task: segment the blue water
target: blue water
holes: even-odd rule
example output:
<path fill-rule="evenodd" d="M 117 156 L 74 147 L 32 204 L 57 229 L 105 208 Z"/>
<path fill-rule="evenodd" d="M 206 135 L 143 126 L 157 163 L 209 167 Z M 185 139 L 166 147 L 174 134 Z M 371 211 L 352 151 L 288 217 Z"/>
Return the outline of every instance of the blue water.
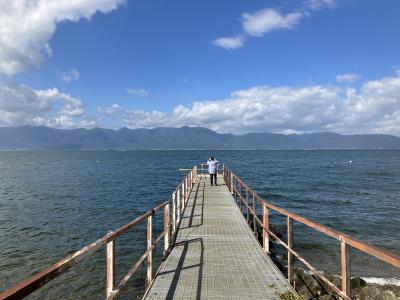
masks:
<path fill-rule="evenodd" d="M 182 175 L 178 170 L 204 161 L 211 154 L 224 163 L 230 166 L 246 183 L 267 200 L 289 210 L 400 255 L 399 213 L 400 209 L 400 151 L 373 151 L 335 150 L 331 151 L 119 151 L 42 151 L 0 152 L 0 290 L 16 283 L 100 237 L 110 230 L 120 226 L 170 197 Z M 105 269 L 105 254 L 103 249 L 47 286 L 32 297 L 41 299 L 68 298 L 96 299 L 104 296 Z M 296 249 L 316 266 L 329 271 L 338 272 L 339 243 L 295 222 L 294 233 L 294 244 Z M 145 229 L 141 226 L 117 240 L 117 251 L 118 277 L 125 273 L 133 261 L 142 254 L 145 248 Z M 352 269 L 354 275 L 400 278 L 399 270 L 352 250 Z M 144 274 L 142 268 L 124 292 L 137 291 Z M 285 230 L 285 219 L 273 216 L 272 221 L 278 229 Z M 156 231 L 161 232 L 161 215 L 156 221 Z"/>

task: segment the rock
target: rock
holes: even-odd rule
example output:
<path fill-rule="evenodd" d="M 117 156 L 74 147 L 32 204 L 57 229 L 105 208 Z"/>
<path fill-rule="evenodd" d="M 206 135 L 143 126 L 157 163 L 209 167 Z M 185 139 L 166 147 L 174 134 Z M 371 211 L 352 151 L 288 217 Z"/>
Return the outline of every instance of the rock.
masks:
<path fill-rule="evenodd" d="M 351 282 L 350 286 L 351 284 L 351 289 L 354 289 L 364 287 L 366 286 L 366 281 L 359 277 L 354 277 L 356 278 L 352 278 L 350 284 Z"/>
<path fill-rule="evenodd" d="M 360 293 L 357 299 L 362 300 L 396 300 L 400 299 L 391 291 L 385 290 L 379 290 L 378 288 L 371 286 L 367 286 L 363 288 L 362 288 Z"/>

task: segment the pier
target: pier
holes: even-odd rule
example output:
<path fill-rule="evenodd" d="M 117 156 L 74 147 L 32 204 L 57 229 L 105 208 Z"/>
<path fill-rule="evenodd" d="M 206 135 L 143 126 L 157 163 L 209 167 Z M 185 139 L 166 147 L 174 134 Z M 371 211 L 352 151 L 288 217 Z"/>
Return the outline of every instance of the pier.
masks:
<path fill-rule="evenodd" d="M 219 186 L 211 186 L 208 178 L 200 175 L 193 188 L 189 198 L 180 223 L 173 249 L 163 263 L 145 299 L 151 300 L 160 299 L 279 299 L 282 294 L 295 292 L 288 282 L 272 261 L 264 252 L 240 211 L 224 181 L 222 176 L 218 177 Z"/>
<path fill-rule="evenodd" d="M 222 166 L 219 173 L 217 186 L 211 186 L 202 166 L 196 166 L 189 170 L 173 193 L 170 199 L 119 228 L 109 233 L 33 276 L 0 293 L 0 299 L 19 299 L 23 298 L 65 272 L 89 255 L 103 247 L 106 247 L 106 289 L 104 294 L 106 299 L 117 299 L 119 293 L 128 281 L 143 264 L 146 268 L 146 291 L 143 299 L 296 299 L 294 272 L 294 259 L 307 268 L 334 294 L 343 299 L 350 300 L 351 295 L 350 282 L 351 275 L 350 260 L 351 247 L 357 249 L 400 269 L 400 260 L 399 256 L 363 242 L 345 234 L 297 215 L 266 201 L 260 197 L 226 166 Z M 293 222 L 301 223 L 332 238 L 340 241 L 341 267 L 341 287 L 334 285 L 323 274 L 297 253 L 293 246 Z M 147 249 L 122 278 L 115 278 L 116 256 L 115 246 L 119 237 L 142 222 L 146 222 Z M 270 229 L 269 222 L 270 210 L 285 216 L 287 232 L 285 242 Z M 272 242 L 284 248 L 287 255 L 287 266 L 285 272 L 281 272 L 270 257 L 270 246 Z M 153 266 L 153 252 L 156 246 L 163 242 L 164 257 L 160 266 Z M 164 222 L 163 231 L 156 237 L 153 232 L 154 217 L 161 214 Z M 259 228 L 262 233 L 261 238 L 257 238 Z"/>

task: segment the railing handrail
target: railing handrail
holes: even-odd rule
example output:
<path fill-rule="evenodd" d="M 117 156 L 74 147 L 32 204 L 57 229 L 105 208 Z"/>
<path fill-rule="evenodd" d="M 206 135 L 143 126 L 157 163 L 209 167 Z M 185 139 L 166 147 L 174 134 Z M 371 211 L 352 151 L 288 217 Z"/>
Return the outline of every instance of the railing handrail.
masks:
<path fill-rule="evenodd" d="M 367 254 L 377 258 L 396 267 L 400 268 L 400 257 L 396 254 L 366 243 L 341 232 L 290 212 L 276 205 L 270 203 L 263 199 L 243 182 L 238 176 L 225 166 L 224 169 L 224 178 L 233 195 L 239 196 L 240 206 L 241 211 L 243 202 L 247 210 L 247 220 L 249 223 L 249 212 L 253 215 L 254 221 L 253 220 L 254 233 L 256 233 L 257 222 L 263 230 L 263 246 L 265 251 L 269 253 L 269 236 L 272 236 L 280 244 L 288 250 L 288 279 L 291 284 L 293 274 L 291 254 L 295 256 L 313 272 L 318 277 L 324 282 L 337 294 L 344 299 L 350 299 L 350 261 L 349 246 L 359 250 Z M 293 225 L 293 219 L 307 226 L 338 240 L 341 242 L 341 247 L 342 287 L 342 291 L 337 287 L 295 251 L 292 249 Z M 269 222 L 268 209 L 270 209 L 287 216 L 288 243 L 283 242 L 276 234 L 269 230 Z M 255 205 L 256 201 L 262 205 L 263 209 L 263 222 L 258 218 Z M 250 207 L 249 194 L 253 194 L 253 207 Z M 242 187 L 246 192 L 246 200 L 242 195 Z M 237 183 L 239 183 L 240 191 L 238 190 Z"/>
<path fill-rule="evenodd" d="M 142 263 L 147 262 L 146 290 L 150 287 L 154 278 L 152 274 L 152 252 L 158 242 L 164 237 L 164 255 L 168 252 L 170 245 L 170 230 L 172 224 L 172 240 L 176 232 L 177 220 L 179 221 L 187 202 L 194 181 L 197 176 L 196 166 L 184 177 L 173 194 L 175 196 L 178 190 L 182 191 L 181 196 L 178 200 L 173 195 L 172 200 L 165 201 L 157 206 L 115 230 L 109 232 L 94 242 L 85 246 L 79 250 L 55 263 L 29 278 L 22 281 L 0 293 L 0 300 L 11 299 L 20 299 L 25 297 L 65 272 L 75 265 L 86 256 L 107 245 L 107 254 L 106 299 L 113 299 L 139 267 Z M 147 248 L 144 254 L 133 265 L 127 273 L 118 284 L 115 284 L 115 242 L 116 238 L 128 231 L 147 219 Z M 153 215 L 164 207 L 164 230 L 153 242 L 152 229 Z M 170 209 L 170 204 L 172 204 L 172 212 Z M 172 220 L 170 220 L 170 212 L 172 216 Z M 180 201 L 178 206 L 176 201 Z"/>

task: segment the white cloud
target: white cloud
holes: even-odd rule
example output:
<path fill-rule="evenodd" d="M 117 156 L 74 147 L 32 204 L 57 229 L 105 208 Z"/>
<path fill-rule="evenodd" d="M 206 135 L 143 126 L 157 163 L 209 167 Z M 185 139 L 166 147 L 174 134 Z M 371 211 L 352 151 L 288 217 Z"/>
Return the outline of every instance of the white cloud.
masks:
<path fill-rule="evenodd" d="M 262 132 L 278 132 L 282 133 L 297 132 L 331 131 L 342 133 L 384 133 L 400 135 L 400 77 L 388 77 L 377 80 L 364 82 L 360 89 L 348 88 L 332 85 L 317 85 L 297 87 L 285 86 L 278 87 L 260 86 L 233 92 L 228 98 L 214 101 L 198 101 L 189 106 L 180 105 L 174 108 L 172 112 L 129 110 L 116 104 L 107 108 L 98 108 L 99 112 L 111 120 L 120 120 L 124 125 L 132 128 L 168 126 L 177 127 L 186 125 L 191 126 L 203 126 L 221 132 L 227 132 L 242 133 L 255 131 Z"/>
<path fill-rule="evenodd" d="M 96 12 L 107 13 L 115 9 L 126 0 L 15 0 L 2 0 L 0 3 L 0 72 L 8 75 L 12 75 L 25 70 L 30 67 L 38 67 L 46 57 L 51 56 L 52 51 L 49 42 L 56 30 L 59 23 L 67 21 L 76 22 L 81 19 L 90 19 Z"/>
<path fill-rule="evenodd" d="M 66 83 L 70 83 L 72 81 L 78 80 L 80 76 L 80 75 L 79 71 L 75 68 L 72 68 L 70 71 L 66 72 L 60 72 L 61 79 Z"/>
<path fill-rule="evenodd" d="M 306 7 L 313 10 L 317 10 L 322 8 L 327 7 L 331 8 L 335 7 L 337 0 L 307 0 L 306 3 Z"/>
<path fill-rule="evenodd" d="M 233 37 L 222 37 L 213 41 L 214 45 L 228 49 L 235 49 L 244 46 L 245 38 L 247 35 L 255 37 L 262 37 L 269 32 L 284 29 L 294 29 L 304 17 L 308 17 L 311 15 L 310 11 L 315 11 L 327 7 L 331 8 L 335 7 L 337 0 L 306 0 L 303 3 L 303 7 L 293 11 L 292 13 L 284 14 L 278 10 L 270 8 L 261 9 L 252 13 L 242 13 L 242 23 L 243 33 Z"/>
<path fill-rule="evenodd" d="M 0 126 L 37 125 L 44 125 L 52 127 L 68 128 L 83 127 L 90 127 L 95 126 L 95 121 L 87 116 L 85 113 L 82 102 L 78 99 L 68 94 L 60 92 L 57 88 L 53 88 L 45 90 L 36 90 L 24 85 L 19 85 L 9 86 L 2 84 L 0 86 Z"/>
<path fill-rule="evenodd" d="M 126 89 L 126 92 L 131 95 L 141 97 L 148 97 L 150 96 L 150 92 L 146 90 L 141 88 L 137 89 L 128 89 L 130 88 Z"/>
<path fill-rule="evenodd" d="M 293 29 L 299 22 L 303 18 L 303 14 L 299 12 L 290 13 L 285 15 L 274 9 L 269 9 L 269 8 L 254 12 L 253 14 L 246 13 L 242 14 L 243 21 L 242 25 L 245 32 L 252 36 L 261 37 L 265 34 L 274 30 L 283 29 Z"/>
<path fill-rule="evenodd" d="M 244 37 L 239 35 L 240 36 L 232 37 L 222 37 L 215 40 L 213 42 L 214 45 L 221 47 L 225 49 L 235 49 L 243 46 L 244 44 Z"/>
<path fill-rule="evenodd" d="M 336 76 L 336 80 L 337 82 L 346 83 L 352 83 L 361 79 L 363 77 L 357 74 L 347 73 L 349 74 L 340 74 Z"/>

